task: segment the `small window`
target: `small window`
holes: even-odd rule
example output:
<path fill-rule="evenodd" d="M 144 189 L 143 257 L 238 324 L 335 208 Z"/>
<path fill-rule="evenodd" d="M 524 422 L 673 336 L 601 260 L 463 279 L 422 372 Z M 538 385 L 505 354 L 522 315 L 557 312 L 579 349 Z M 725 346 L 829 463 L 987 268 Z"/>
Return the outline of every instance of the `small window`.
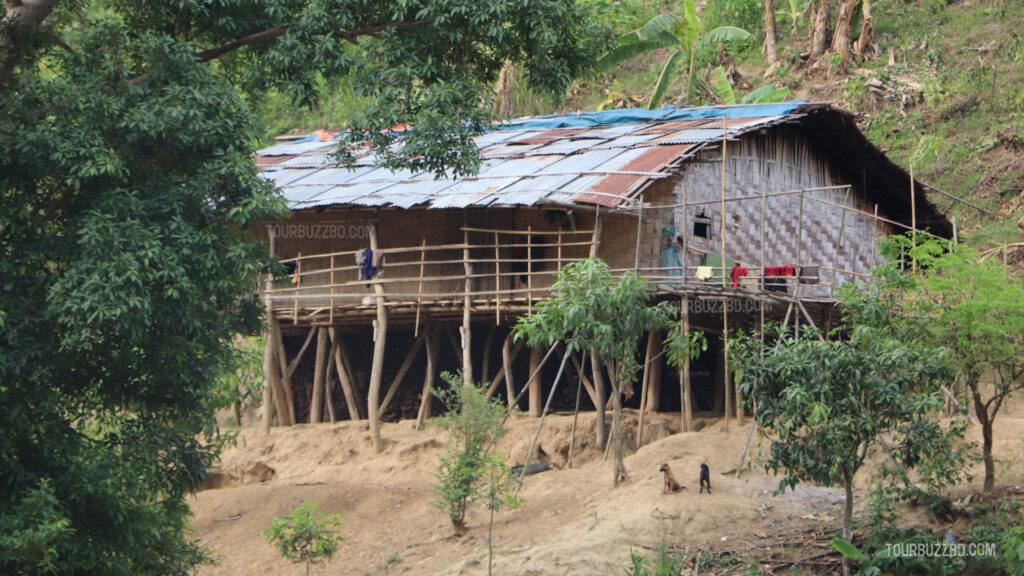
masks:
<path fill-rule="evenodd" d="M 699 212 L 694 219 L 693 228 L 693 233 L 694 237 L 706 238 L 710 238 L 711 219 L 703 212 Z"/>

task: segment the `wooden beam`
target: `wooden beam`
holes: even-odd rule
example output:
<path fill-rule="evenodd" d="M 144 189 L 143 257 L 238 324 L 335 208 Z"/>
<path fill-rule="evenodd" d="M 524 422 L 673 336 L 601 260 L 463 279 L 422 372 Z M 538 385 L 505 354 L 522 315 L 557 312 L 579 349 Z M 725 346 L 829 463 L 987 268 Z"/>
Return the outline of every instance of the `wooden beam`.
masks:
<path fill-rule="evenodd" d="M 683 364 L 680 371 L 681 416 L 681 430 L 687 432 L 692 428 L 692 395 L 690 377 L 690 354 L 685 354 L 683 360 Z M 689 299 L 684 295 L 681 300 L 681 311 L 683 322 L 682 328 L 684 338 L 688 343 L 690 335 L 690 328 L 688 307 Z"/>
<path fill-rule="evenodd" d="M 490 377 L 490 365 L 491 351 L 495 334 L 498 325 L 492 325 L 489 328 L 483 351 L 482 369 L 480 377 L 482 381 L 487 381 Z"/>
<path fill-rule="evenodd" d="M 351 385 L 351 389 L 357 414 L 359 415 L 359 419 L 367 418 L 368 416 L 365 411 L 364 404 L 360 391 L 362 384 L 354 368 L 354 365 L 347 351 L 347 347 L 340 333 L 338 335 L 339 350 L 342 362 L 342 365 L 345 370 Z"/>
<path fill-rule="evenodd" d="M 507 403 L 511 409 L 516 395 L 512 375 L 512 368 L 513 356 L 511 351 L 513 336 L 511 329 L 503 343 L 502 350 L 502 364 L 503 362 L 502 372 L 505 376 Z M 518 343 L 517 348 L 521 348 L 525 338 Z"/>
<path fill-rule="evenodd" d="M 590 352 L 591 356 L 591 366 L 597 402 L 595 403 L 596 415 L 596 433 L 599 446 L 608 443 L 608 437 L 607 428 L 605 420 L 605 394 L 606 390 L 603 373 L 598 354 L 595 348 L 591 348 Z"/>
<path fill-rule="evenodd" d="M 463 309 L 462 342 L 463 376 L 465 381 L 470 383 L 474 382 L 471 349 L 471 303 L 472 281 L 472 264 L 469 263 L 470 258 L 469 245 L 469 235 L 468 231 L 464 231 L 464 241 L 463 256 L 465 277 L 464 284 L 464 302 Z"/>
<path fill-rule="evenodd" d="M 274 379 L 279 378 L 280 374 L 275 360 L 274 333 L 272 323 L 266 337 L 265 351 L 263 363 L 264 382 L 263 397 L 263 428 L 265 433 L 269 433 L 271 427 L 274 414 L 274 392 L 275 384 Z M 279 381 L 275 385 L 280 386 Z"/>
<path fill-rule="evenodd" d="M 384 399 L 381 403 L 379 410 L 379 415 L 383 415 L 414 360 L 425 339 L 426 335 L 425 332 L 417 337 L 414 342 L 394 379 L 389 387 Z"/>
<path fill-rule="evenodd" d="M 641 397 L 638 420 L 638 426 L 636 438 L 636 444 L 638 448 L 643 445 L 643 429 L 644 415 L 648 398 L 649 383 L 651 374 L 650 369 L 652 362 L 652 356 L 654 349 L 654 342 L 656 338 L 656 332 L 653 328 L 648 330 L 648 335 L 641 384 Z"/>
<path fill-rule="evenodd" d="M 572 360 L 577 371 L 580 377 L 580 381 L 582 385 L 586 390 L 593 404 L 597 407 L 599 400 L 595 390 L 590 380 L 585 373 L 583 362 L 573 353 Z"/>
<path fill-rule="evenodd" d="M 315 357 L 314 378 L 312 394 L 310 404 L 309 423 L 321 423 L 323 412 L 323 402 L 326 372 L 326 365 L 329 352 L 328 336 L 326 327 L 321 327 L 317 329 L 317 345 Z"/>
<path fill-rule="evenodd" d="M 437 359 L 439 344 L 439 332 L 437 328 L 433 326 L 429 326 L 425 329 L 426 339 L 426 347 L 427 361 L 423 387 L 421 394 L 421 400 L 417 418 L 416 429 L 422 429 L 425 421 L 431 417 L 432 399 L 433 394 L 432 392 L 436 376 L 437 368 Z"/>
<path fill-rule="evenodd" d="M 335 368 L 339 378 L 351 420 L 355 421 L 360 420 L 359 409 L 360 402 L 357 397 L 353 389 L 353 383 L 350 379 L 349 371 L 342 360 L 341 341 L 341 334 L 336 332 L 332 326 L 328 331 L 332 341 L 332 356 Z"/>
<path fill-rule="evenodd" d="M 495 375 L 490 382 L 486 392 L 487 397 L 492 397 L 496 390 L 507 377 L 505 370 L 500 370 Z M 526 342 L 522 340 L 514 346 L 510 352 L 510 361 L 513 363 Z"/>

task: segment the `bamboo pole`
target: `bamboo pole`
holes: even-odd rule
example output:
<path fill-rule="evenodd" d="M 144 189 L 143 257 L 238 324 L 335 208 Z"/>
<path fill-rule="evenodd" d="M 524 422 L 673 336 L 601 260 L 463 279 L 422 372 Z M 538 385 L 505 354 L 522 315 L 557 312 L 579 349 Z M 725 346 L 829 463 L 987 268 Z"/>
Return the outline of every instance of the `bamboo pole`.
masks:
<path fill-rule="evenodd" d="M 575 405 L 573 415 L 573 421 L 571 433 L 567 467 L 572 468 L 575 452 L 575 442 L 578 417 L 580 405 L 581 393 L 585 376 L 576 359 L 574 351 L 572 354 L 574 362 L 577 362 L 577 369 L 580 377 L 577 383 L 577 391 Z"/>
<path fill-rule="evenodd" d="M 527 233 L 527 293 L 528 307 L 532 309 L 533 307 L 533 261 L 532 238 L 533 237 L 532 226 L 528 226 Z"/>
<path fill-rule="evenodd" d="M 843 243 L 843 233 L 846 228 L 846 203 L 850 201 L 850 190 L 846 189 L 846 194 L 843 198 L 843 214 L 839 223 L 839 233 L 836 237 L 836 243 L 832 250 L 832 264 L 833 268 L 839 268 L 839 248 Z M 839 284 L 839 275 L 833 271 L 833 285 Z M 835 287 L 829 288 L 829 294 L 834 297 L 835 295 Z"/>
<path fill-rule="evenodd" d="M 798 234 L 798 249 L 797 253 L 798 277 L 796 286 L 795 295 L 798 300 L 802 295 L 803 290 L 804 264 L 803 256 L 804 206 L 805 195 L 802 190 L 799 199 Z M 794 327 L 796 339 L 799 339 L 799 313 L 794 318 Z"/>
<path fill-rule="evenodd" d="M 721 161 L 721 213 L 720 222 L 721 272 L 722 289 L 726 289 L 726 262 L 726 229 L 725 225 L 726 215 L 726 189 L 727 167 L 727 129 L 723 128 Z M 723 297 L 722 301 L 723 309 L 723 328 L 722 337 L 724 398 L 725 406 L 724 430 L 728 433 L 733 392 L 731 386 L 728 352 L 728 306 L 727 299 Z"/>
<path fill-rule="evenodd" d="M 406 357 L 389 387 L 384 399 L 379 408 L 379 415 L 383 415 L 414 360 L 425 339 L 426 333 L 417 337 L 413 345 L 408 352 Z"/>
<path fill-rule="evenodd" d="M 684 356 L 680 374 L 681 416 L 681 431 L 688 432 L 692 426 L 692 395 L 690 377 L 690 356 L 688 351 Z M 683 322 L 682 325 L 684 339 L 688 344 L 690 335 L 690 329 L 688 305 L 689 301 L 686 295 L 681 297 L 681 313 Z"/>
<path fill-rule="evenodd" d="M 422 240 L 422 249 L 420 253 L 419 279 L 418 286 L 418 292 L 416 308 L 416 315 L 414 332 L 414 336 L 418 337 L 419 333 L 420 318 L 422 302 L 422 297 L 425 268 L 426 240 L 425 236 Z"/>
<path fill-rule="evenodd" d="M 383 448 L 380 429 L 379 401 L 387 334 L 387 312 L 385 307 L 383 286 L 379 283 L 374 283 L 376 307 L 376 319 L 374 327 L 374 345 L 371 368 L 371 372 L 367 403 L 367 414 L 369 419 L 371 436 L 373 441 L 375 452 L 380 453 Z M 377 225 L 373 224 L 370 228 L 370 250 L 379 250 L 379 242 Z"/>
<path fill-rule="evenodd" d="M 638 214 L 636 232 L 635 262 L 634 269 L 638 269 L 639 267 L 640 250 L 642 226 L 643 222 L 644 209 L 643 194 L 640 197 L 640 209 Z"/>
<path fill-rule="evenodd" d="M 349 378 L 349 374 L 347 369 L 342 361 L 341 346 L 341 334 L 336 332 L 332 326 L 329 330 L 329 335 L 333 343 L 332 352 L 332 357 L 334 362 L 335 368 L 339 378 L 351 420 L 355 421 L 360 420 L 359 409 L 359 402 L 353 390 L 353 384 Z"/>
<path fill-rule="evenodd" d="M 680 260 L 682 264 L 682 285 L 686 285 L 688 281 L 686 270 L 686 260 L 689 253 L 687 249 L 688 241 L 688 237 L 691 233 L 687 197 L 687 188 L 685 184 L 681 184 L 681 190 L 683 203 L 683 229 L 679 235 L 681 238 L 681 252 Z"/>
<path fill-rule="evenodd" d="M 494 235 L 495 246 L 494 244 L 495 262 L 495 291 L 501 291 L 500 280 L 501 275 L 500 272 L 500 253 L 498 232 L 495 230 Z M 500 292 L 496 294 L 495 317 L 496 325 L 500 324 L 501 297 Z"/>
<path fill-rule="evenodd" d="M 351 384 L 351 390 L 358 419 L 368 418 L 368 414 L 364 412 L 364 403 L 360 391 L 360 382 L 354 369 L 354 366 L 348 353 L 344 340 L 339 332 L 338 338 L 340 357 L 342 361 L 341 365 L 344 369 L 348 379 Z"/>
<path fill-rule="evenodd" d="M 563 358 L 544 407 L 540 417 L 537 429 L 533 437 L 524 465 L 529 465 L 535 449 L 546 416 L 549 412 L 552 401 L 564 371 L 565 366 L 569 356 L 567 353 Z M 521 485 L 517 486 L 517 492 Z"/>
<path fill-rule="evenodd" d="M 471 349 L 471 319 L 472 265 L 468 262 L 469 258 L 469 239 L 468 232 L 464 232 L 464 245 L 466 246 L 463 251 L 465 277 L 464 288 L 465 288 L 463 310 L 462 341 L 463 376 L 465 382 L 470 383 L 474 382 Z"/>
<path fill-rule="evenodd" d="M 765 290 L 765 280 L 766 276 L 765 269 L 767 265 L 765 250 L 766 222 L 766 215 L 767 193 L 766 183 L 762 182 L 761 214 L 760 225 L 760 256 L 762 271 L 760 283 L 760 288 L 763 293 Z"/>
<path fill-rule="evenodd" d="M 592 235 L 592 240 L 590 253 L 590 257 L 595 257 L 598 255 L 600 246 L 601 234 L 600 205 L 598 205 L 595 212 L 594 223 L 594 227 Z"/>
<path fill-rule="evenodd" d="M 317 329 L 317 342 L 315 359 L 314 380 L 311 400 L 310 403 L 310 411 L 308 419 L 309 423 L 321 423 L 323 412 L 323 402 L 326 372 L 326 367 L 329 351 L 327 328 L 321 327 Z"/>
<path fill-rule="evenodd" d="M 437 370 L 437 359 L 439 340 L 439 334 L 437 329 L 433 326 L 429 326 L 425 329 L 426 339 L 427 360 L 423 388 L 421 394 L 421 400 L 417 418 L 416 429 L 422 429 L 425 421 L 431 417 L 432 397 L 432 392 Z"/>
<path fill-rule="evenodd" d="M 336 282 L 334 268 L 335 270 L 335 256 L 330 256 L 330 266 L 331 270 L 330 275 L 330 282 L 331 286 L 330 291 L 331 297 L 330 301 L 329 324 L 333 325 L 334 321 L 335 300 L 334 299 L 335 287 Z"/>

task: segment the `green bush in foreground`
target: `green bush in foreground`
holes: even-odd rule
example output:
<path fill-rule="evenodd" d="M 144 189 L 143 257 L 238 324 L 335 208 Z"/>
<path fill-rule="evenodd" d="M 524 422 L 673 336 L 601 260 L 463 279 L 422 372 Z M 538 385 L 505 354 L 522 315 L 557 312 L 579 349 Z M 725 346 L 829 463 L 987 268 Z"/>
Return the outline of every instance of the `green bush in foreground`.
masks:
<path fill-rule="evenodd" d="M 295 509 L 290 516 L 273 518 L 271 527 L 264 533 L 269 543 L 276 546 L 282 557 L 295 563 L 305 563 L 308 576 L 311 565 L 322 563 L 333 557 L 343 536 L 339 532 L 342 521 L 338 514 L 325 515 L 320 513 L 318 504 L 314 501 L 309 501 Z"/>

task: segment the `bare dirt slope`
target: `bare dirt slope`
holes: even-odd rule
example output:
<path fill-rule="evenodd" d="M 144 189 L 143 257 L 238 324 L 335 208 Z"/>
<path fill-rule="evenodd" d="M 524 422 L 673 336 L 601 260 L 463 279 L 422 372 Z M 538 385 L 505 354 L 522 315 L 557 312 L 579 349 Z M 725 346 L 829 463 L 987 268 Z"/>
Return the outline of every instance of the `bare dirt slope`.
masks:
<path fill-rule="evenodd" d="M 631 478 L 613 490 L 611 465 L 593 446 L 593 413 L 580 416 L 583 451 L 576 456 L 574 467 L 526 478 L 520 494 L 527 500 L 523 508 L 494 517 L 494 574 L 548 575 L 621 574 L 632 548 L 658 545 L 663 535 L 678 549 L 738 550 L 756 545 L 761 553 L 783 533 L 800 533 L 805 540 L 838 526 L 842 507 L 841 489 L 807 486 L 778 497 L 771 496 L 778 480 L 755 468 L 738 478 L 721 473 L 736 466 L 746 440 L 750 421 L 725 431 L 721 420 L 701 419 L 702 431 L 668 435 L 677 425 L 678 414 L 654 417 L 648 443 L 625 460 Z M 219 487 L 201 492 L 193 499 L 193 528 L 201 543 L 220 560 L 218 565 L 201 569 L 201 575 L 302 574 L 304 569 L 281 561 L 262 535 L 271 517 L 285 515 L 307 500 L 316 500 L 324 511 L 344 517 L 346 540 L 333 561 L 313 570 L 318 574 L 487 574 L 487 515 L 479 510 L 469 519 L 470 535 L 453 539 L 448 521 L 430 504 L 432 477 L 445 433 L 435 427 L 415 432 L 412 421 L 384 425 L 386 449 L 375 455 L 365 423 L 344 423 L 274 429 L 269 435 L 255 429 L 244 430 L 238 446 L 223 454 Z M 1024 420 L 1018 413 L 1000 415 L 996 458 L 1003 462 L 1001 484 L 1022 479 Z M 546 421 L 540 442 L 558 463 L 566 463 L 573 417 L 554 415 Z M 522 417 L 509 422 L 509 434 L 498 446 L 511 462 L 522 461 L 537 421 Z M 662 495 L 661 462 L 669 462 L 687 489 L 673 495 Z M 701 461 L 711 465 L 714 493 L 698 494 L 697 473 Z M 635 431 L 635 418 L 629 417 L 626 428 Z M 750 449 L 756 454 L 758 441 L 756 433 Z M 857 478 L 863 489 L 870 478 Z"/>

